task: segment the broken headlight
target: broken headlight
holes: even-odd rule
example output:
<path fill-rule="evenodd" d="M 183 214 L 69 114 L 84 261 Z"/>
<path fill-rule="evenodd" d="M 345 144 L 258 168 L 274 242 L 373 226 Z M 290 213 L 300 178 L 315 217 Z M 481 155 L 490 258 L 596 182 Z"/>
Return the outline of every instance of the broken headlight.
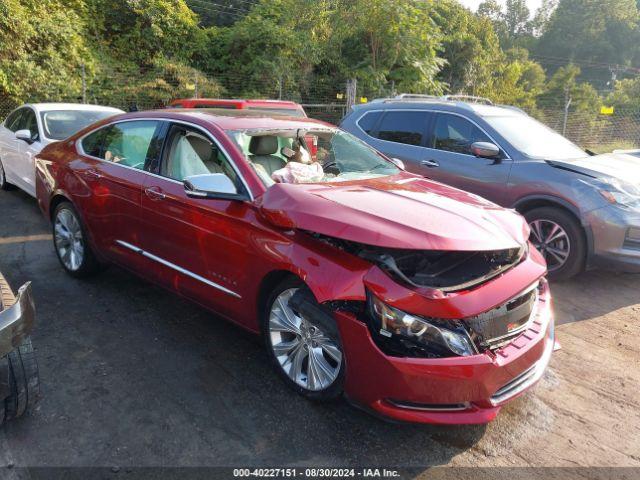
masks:
<path fill-rule="evenodd" d="M 388 342 L 391 350 L 399 354 L 404 353 L 409 356 L 443 357 L 460 356 L 468 356 L 477 353 L 474 344 L 464 326 L 454 321 L 448 320 L 429 319 L 410 314 L 386 304 L 370 292 L 368 292 L 368 305 L 369 315 L 373 323 L 374 332 L 379 335 L 382 342 Z"/>

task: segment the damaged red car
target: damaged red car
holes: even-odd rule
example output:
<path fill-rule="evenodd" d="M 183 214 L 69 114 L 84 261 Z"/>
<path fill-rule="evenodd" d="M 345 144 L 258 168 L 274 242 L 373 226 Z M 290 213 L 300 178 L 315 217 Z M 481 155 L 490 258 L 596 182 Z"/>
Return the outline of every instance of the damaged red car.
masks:
<path fill-rule="evenodd" d="M 404 171 L 400 162 L 386 158 L 351 135 L 317 120 L 229 112 L 167 110 L 120 115 L 90 126 L 68 139 L 46 147 L 37 159 L 37 196 L 40 207 L 52 224 L 55 250 L 65 271 L 78 278 L 96 272 L 102 262 L 115 263 L 200 304 L 262 337 L 276 371 L 292 389 L 311 399 L 330 400 L 342 395 L 358 406 L 388 418 L 403 421 L 437 423 L 484 423 L 495 417 L 501 406 L 540 380 L 554 347 L 554 327 L 544 259 L 528 244 L 529 230 L 522 217 L 476 196 Z M 310 134 L 319 140 L 314 156 L 305 140 Z"/>

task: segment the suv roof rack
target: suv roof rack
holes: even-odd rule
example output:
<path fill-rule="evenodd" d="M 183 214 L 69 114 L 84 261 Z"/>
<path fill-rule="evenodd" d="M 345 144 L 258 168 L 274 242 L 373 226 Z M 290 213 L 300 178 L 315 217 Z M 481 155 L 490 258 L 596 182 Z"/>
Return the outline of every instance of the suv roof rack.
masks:
<path fill-rule="evenodd" d="M 459 101 L 475 103 L 481 103 L 487 105 L 493 105 L 493 102 L 488 98 L 470 95 L 458 94 L 453 95 L 446 95 L 440 98 L 444 99 L 442 100 Z"/>
<path fill-rule="evenodd" d="M 395 100 L 401 100 L 405 99 L 409 100 L 414 99 L 441 99 L 441 97 L 425 94 L 417 94 L 403 93 L 392 98 Z"/>
<path fill-rule="evenodd" d="M 490 99 L 483 97 L 460 94 L 439 96 L 424 94 L 403 93 L 392 97 L 373 100 L 373 102 L 383 102 L 412 101 L 416 102 L 425 101 L 437 101 L 435 102 L 457 101 L 471 103 L 476 103 L 488 105 L 494 105 Z"/>

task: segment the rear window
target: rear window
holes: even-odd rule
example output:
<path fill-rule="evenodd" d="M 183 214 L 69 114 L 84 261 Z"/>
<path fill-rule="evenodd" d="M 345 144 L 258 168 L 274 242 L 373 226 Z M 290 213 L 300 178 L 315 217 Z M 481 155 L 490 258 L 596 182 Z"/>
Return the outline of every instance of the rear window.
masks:
<path fill-rule="evenodd" d="M 260 111 L 266 112 L 295 117 L 306 118 L 306 114 L 303 110 L 296 108 L 292 108 L 290 109 L 286 108 L 264 107 L 247 107 L 247 110 Z"/>
<path fill-rule="evenodd" d="M 237 109 L 237 105 L 223 104 L 205 104 L 201 103 L 199 104 L 195 104 L 194 108 L 206 108 L 225 109 Z"/>
<path fill-rule="evenodd" d="M 357 121 L 357 125 L 367 134 L 372 135 L 375 127 L 382 113 L 382 112 L 378 111 L 373 112 L 367 112 Z"/>
<path fill-rule="evenodd" d="M 412 111 L 390 111 L 385 114 L 376 130 L 375 137 L 384 140 L 397 143 L 420 146 L 423 142 L 428 118 L 428 112 Z"/>

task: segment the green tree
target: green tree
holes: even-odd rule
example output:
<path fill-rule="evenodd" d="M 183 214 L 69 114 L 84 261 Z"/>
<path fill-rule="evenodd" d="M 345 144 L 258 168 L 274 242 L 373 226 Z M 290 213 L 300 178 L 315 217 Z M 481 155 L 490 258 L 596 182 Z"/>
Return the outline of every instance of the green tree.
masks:
<path fill-rule="evenodd" d="M 604 83 L 610 75 L 608 69 L 602 68 L 601 64 L 635 65 L 640 59 L 640 52 L 637 46 L 640 39 L 638 27 L 639 18 L 636 0 L 560 0 L 557 7 L 552 13 L 546 29 L 536 49 L 536 54 L 548 57 L 547 65 L 552 70 L 558 59 L 573 60 L 582 64 L 584 76 L 590 78 L 600 78 Z"/>
<path fill-rule="evenodd" d="M 45 98 L 53 100 L 79 96 L 81 92 L 81 65 L 85 63 L 87 69 L 93 68 L 83 30 L 83 19 L 75 12 L 83 7 L 81 1 L 35 0 L 0 0 L 0 103 L 7 102 L 15 104 L 28 99 Z"/>
<path fill-rule="evenodd" d="M 503 16 L 506 29 L 507 38 L 512 41 L 520 37 L 530 34 L 529 21 L 530 12 L 526 4 L 526 0 L 506 0 L 505 11 Z"/>

